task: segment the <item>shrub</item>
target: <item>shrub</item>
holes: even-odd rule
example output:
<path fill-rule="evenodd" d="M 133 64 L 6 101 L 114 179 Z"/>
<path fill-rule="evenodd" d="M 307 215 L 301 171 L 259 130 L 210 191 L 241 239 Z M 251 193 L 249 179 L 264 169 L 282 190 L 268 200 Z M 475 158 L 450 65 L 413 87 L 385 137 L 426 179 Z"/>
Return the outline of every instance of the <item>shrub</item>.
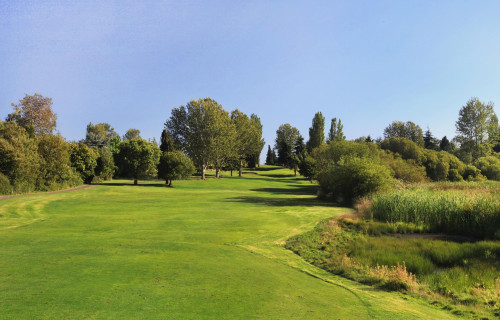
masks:
<path fill-rule="evenodd" d="M 407 183 L 421 183 L 426 181 L 427 179 L 425 167 L 419 165 L 412 159 L 408 160 L 404 160 L 398 156 L 386 149 L 385 152 L 381 152 L 380 156 L 384 163 L 386 163 L 392 170 L 394 174 L 394 178 L 398 179 Z"/>
<path fill-rule="evenodd" d="M 468 181 L 482 181 L 486 180 L 486 177 L 483 176 L 478 168 L 472 165 L 467 165 L 465 168 L 463 176 L 464 179 Z"/>
<path fill-rule="evenodd" d="M 11 194 L 12 192 L 12 187 L 9 180 L 4 174 L 0 173 L 0 194 L 6 195 L 7 194 Z"/>
<path fill-rule="evenodd" d="M 474 163 L 475 166 L 480 170 L 482 175 L 486 176 L 489 180 L 493 180 L 500 181 L 500 160 L 498 157 L 492 156 L 485 156 L 487 157 L 482 157 L 477 159 Z"/>
<path fill-rule="evenodd" d="M 422 164 L 425 160 L 425 155 L 423 151 L 424 149 L 420 147 L 414 142 L 410 140 L 405 138 L 396 137 L 392 137 L 382 141 L 381 146 L 382 149 L 389 150 L 400 155 L 404 160 L 412 159 L 418 164 Z"/>
<path fill-rule="evenodd" d="M 166 182 L 171 186 L 173 180 L 185 179 L 191 176 L 195 172 L 195 168 L 193 163 L 190 158 L 186 156 L 183 152 L 179 151 L 174 151 L 170 152 L 165 152 L 161 155 L 158 167 L 158 177 L 166 180 Z"/>
<path fill-rule="evenodd" d="M 318 171 L 316 162 L 314 158 L 310 156 L 307 156 L 299 158 L 299 163 L 298 165 L 300 174 L 305 177 L 312 181 L 315 176 L 317 175 L 317 171 Z"/>
<path fill-rule="evenodd" d="M 360 158 L 353 156 L 349 156 L 340 159 L 337 163 L 331 163 L 327 170 L 321 172 L 318 176 L 318 181 L 320 185 L 320 193 L 322 196 L 331 197 L 337 201 L 345 203 L 351 203 L 355 199 L 383 189 L 391 184 L 392 180 L 391 173 L 388 167 L 375 162 L 373 159 L 365 158 Z"/>

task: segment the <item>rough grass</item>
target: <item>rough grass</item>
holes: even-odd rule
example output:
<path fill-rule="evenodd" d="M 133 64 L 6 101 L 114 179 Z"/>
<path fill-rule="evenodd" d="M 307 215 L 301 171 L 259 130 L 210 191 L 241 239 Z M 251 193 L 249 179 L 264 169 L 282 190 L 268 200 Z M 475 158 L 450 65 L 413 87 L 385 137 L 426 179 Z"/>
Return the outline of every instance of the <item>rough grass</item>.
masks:
<path fill-rule="evenodd" d="M 500 315 L 500 241 L 481 241 L 473 243 L 459 243 L 428 238 L 413 238 L 402 235 L 396 236 L 370 236 L 374 234 L 390 234 L 405 224 L 392 225 L 368 221 L 344 219 L 338 221 L 329 219 L 319 224 L 314 230 L 291 238 L 287 243 L 287 247 L 300 255 L 309 262 L 333 273 L 345 276 L 351 279 L 389 290 L 406 290 L 417 296 L 422 296 L 456 313 L 477 317 L 494 317 Z M 409 224 L 405 229 L 412 231 L 421 231 Z"/>
<path fill-rule="evenodd" d="M 450 314 L 413 298 L 376 290 L 330 274 L 309 264 L 283 247 L 282 242 L 289 237 L 312 229 L 317 222 L 329 216 L 350 213 L 349 209 L 336 208 L 315 198 L 316 188 L 310 182 L 293 177 L 290 170 L 266 167 L 254 174 L 230 178 L 217 179 L 180 181 L 175 183 L 175 188 L 166 188 L 163 181 L 140 182 L 138 186 L 131 185 L 131 181 L 119 181 L 73 192 L 24 196 L 0 200 L 0 318 L 5 319 L 337 319 L 442 319 L 451 318 Z"/>
<path fill-rule="evenodd" d="M 450 234 L 473 236 L 483 238 L 500 238 L 500 182 L 488 183 L 468 184 L 460 183 L 454 185 L 450 183 L 431 185 L 403 190 L 397 190 L 374 197 L 371 209 L 375 219 L 389 223 L 404 222 L 423 226 L 434 232 L 442 232 Z"/>

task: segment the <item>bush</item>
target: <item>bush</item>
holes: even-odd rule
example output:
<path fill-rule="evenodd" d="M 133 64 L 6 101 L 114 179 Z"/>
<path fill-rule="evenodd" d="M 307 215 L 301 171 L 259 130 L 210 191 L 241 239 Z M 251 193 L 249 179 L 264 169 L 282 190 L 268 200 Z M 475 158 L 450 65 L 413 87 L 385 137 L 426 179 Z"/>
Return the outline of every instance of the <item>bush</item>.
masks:
<path fill-rule="evenodd" d="M 407 160 L 410 159 L 414 160 L 418 164 L 423 164 L 425 158 L 424 149 L 420 147 L 414 142 L 405 138 L 394 137 L 383 140 L 381 144 L 381 149 L 389 150 L 400 155 L 403 159 Z"/>
<path fill-rule="evenodd" d="M 6 195 L 12 193 L 12 187 L 9 180 L 4 174 L 0 173 L 0 194 Z"/>
<path fill-rule="evenodd" d="M 482 175 L 486 176 L 489 180 L 493 180 L 500 181 L 500 160 L 498 157 L 492 156 L 485 156 L 487 157 L 482 157 L 477 159 L 474 163 L 475 166 L 480 170 Z"/>
<path fill-rule="evenodd" d="M 299 158 L 299 163 L 298 165 L 300 174 L 305 177 L 312 181 L 315 177 L 318 171 L 317 166 L 315 159 L 310 156 L 304 156 L 306 157 Z"/>
<path fill-rule="evenodd" d="M 427 179 L 425 167 L 419 165 L 413 160 L 404 160 L 398 156 L 387 150 L 385 152 L 381 152 L 380 156 L 384 163 L 386 163 L 392 170 L 394 174 L 394 178 L 401 180 L 407 183 L 421 183 L 426 181 Z"/>
<path fill-rule="evenodd" d="M 161 155 L 160 160 L 158 166 L 158 177 L 165 180 L 171 186 L 173 180 L 185 179 L 191 176 L 195 172 L 195 168 L 190 158 L 186 156 L 183 152 L 179 151 L 173 151 L 171 152 L 165 152 Z"/>
<path fill-rule="evenodd" d="M 318 176 L 318 181 L 320 185 L 320 195 L 327 197 L 331 197 L 339 202 L 350 203 L 355 199 L 383 189 L 391 184 L 392 180 L 390 169 L 386 166 L 380 164 L 369 158 L 360 158 L 352 156 L 342 158 L 336 163 L 331 163 L 327 170 L 321 172 Z"/>
<path fill-rule="evenodd" d="M 472 165 L 467 165 L 465 168 L 463 176 L 464 179 L 468 181 L 482 181 L 486 180 L 486 177 L 483 176 L 478 168 Z"/>

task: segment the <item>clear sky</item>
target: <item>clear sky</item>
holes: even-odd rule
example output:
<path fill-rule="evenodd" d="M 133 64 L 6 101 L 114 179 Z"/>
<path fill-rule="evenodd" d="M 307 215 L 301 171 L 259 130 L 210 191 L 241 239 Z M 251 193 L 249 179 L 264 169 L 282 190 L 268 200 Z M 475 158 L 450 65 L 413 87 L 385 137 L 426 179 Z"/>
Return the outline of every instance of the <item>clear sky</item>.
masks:
<path fill-rule="evenodd" d="M 331 117 L 341 118 L 347 138 L 351 140 L 364 135 L 381 136 L 384 128 L 394 120 L 413 121 L 426 130 L 427 125 L 437 137 L 453 137 L 459 109 L 474 95 L 483 101 L 500 103 L 500 1 L 373 1 L 206 1 L 0 0 L 0 117 L 4 118 L 12 109 L 11 104 L 27 94 L 38 93 L 53 98 L 53 108 L 58 116 L 57 130 L 69 140 L 83 140 L 87 123 L 109 122 L 121 136 L 129 128 L 140 129 L 142 137 L 158 139 L 172 107 L 183 105 L 193 99 L 208 97 L 215 99 L 229 111 L 237 108 L 248 114 L 255 113 L 263 120 L 265 143 L 273 145 L 277 126 L 287 122 L 298 128 L 306 139 L 315 112 L 321 111 L 327 119 L 327 131 Z"/>

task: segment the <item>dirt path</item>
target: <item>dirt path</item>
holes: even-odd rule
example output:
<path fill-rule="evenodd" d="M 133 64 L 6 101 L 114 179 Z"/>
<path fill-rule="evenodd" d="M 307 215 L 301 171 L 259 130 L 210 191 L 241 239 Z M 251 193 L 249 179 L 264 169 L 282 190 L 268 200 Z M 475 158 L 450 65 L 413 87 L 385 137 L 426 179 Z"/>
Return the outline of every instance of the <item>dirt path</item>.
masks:
<path fill-rule="evenodd" d="M 2 195 L 0 196 L 0 200 L 13 197 L 27 196 L 34 195 L 39 195 L 48 194 L 61 193 L 85 189 L 93 186 L 91 185 L 83 185 L 78 187 L 66 189 L 55 191 L 45 192 L 33 193 L 27 194 L 7 195 Z"/>

